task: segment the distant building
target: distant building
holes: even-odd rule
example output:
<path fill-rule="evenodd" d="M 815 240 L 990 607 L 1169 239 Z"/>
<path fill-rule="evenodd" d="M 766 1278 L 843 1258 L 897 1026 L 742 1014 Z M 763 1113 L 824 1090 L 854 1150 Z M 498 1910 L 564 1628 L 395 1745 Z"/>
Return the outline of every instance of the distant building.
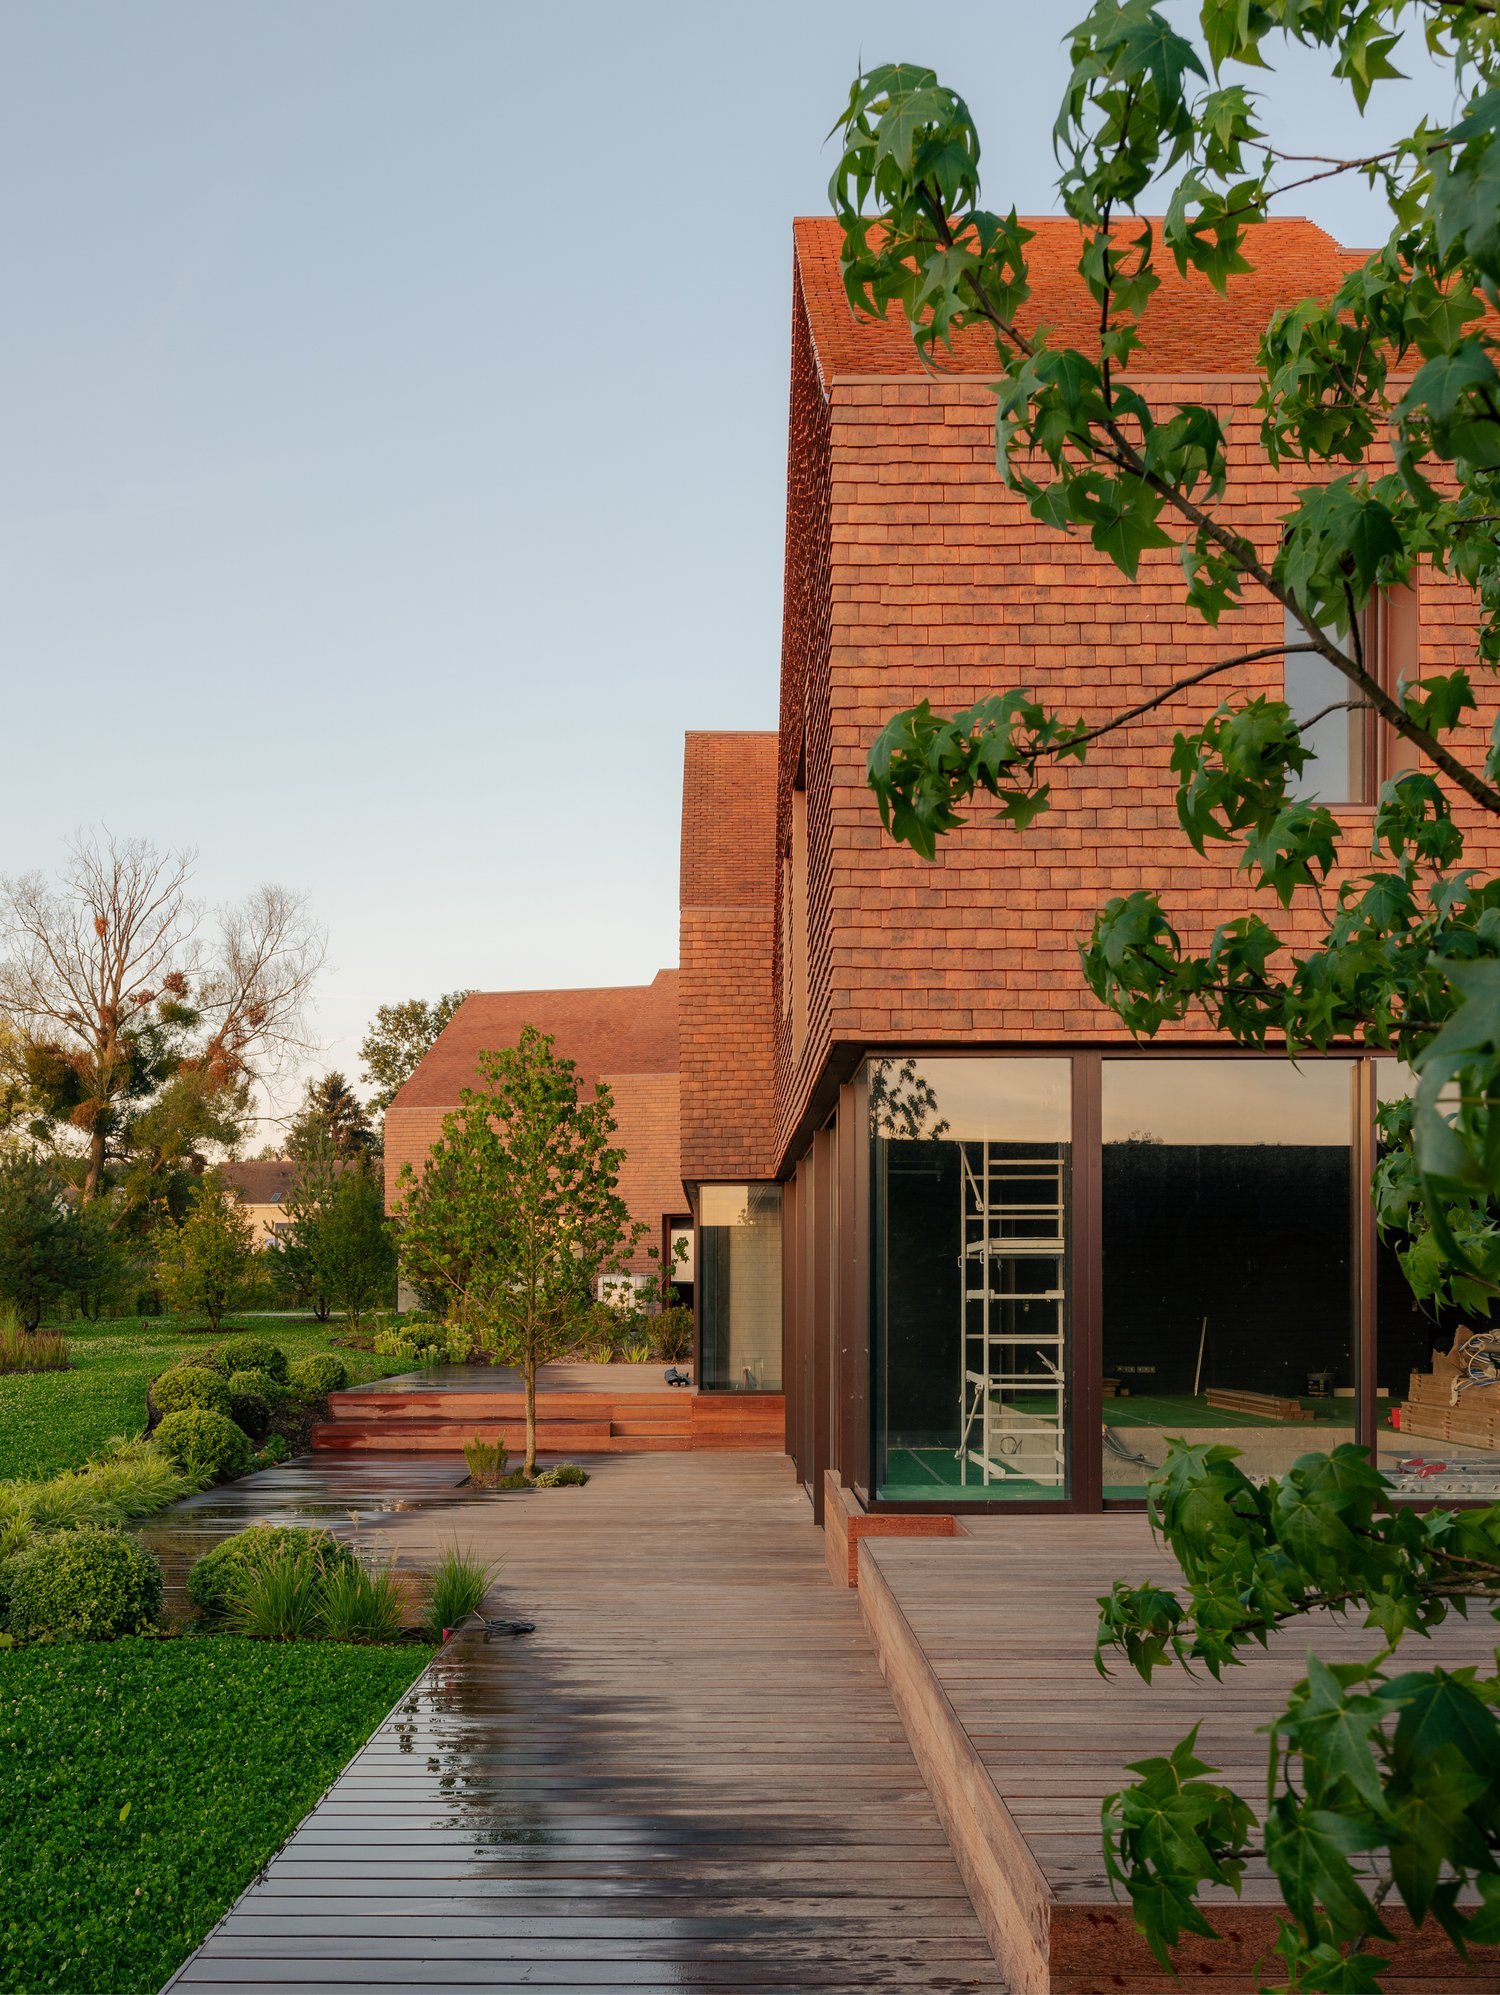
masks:
<path fill-rule="evenodd" d="M 633 1218 L 647 1228 L 629 1267 L 642 1279 L 654 1265 L 646 1249 L 670 1253 L 674 1236 L 689 1246 L 688 1260 L 677 1259 L 677 1285 L 690 1300 L 692 1283 L 691 1219 L 682 1181 L 679 1142 L 678 971 L 665 968 L 650 985 L 499 993 L 476 992 L 468 997 L 388 1107 L 385 1123 L 385 1175 L 388 1208 L 396 1203 L 401 1169 L 408 1163 L 419 1169 L 441 1135 L 444 1116 L 458 1108 L 462 1089 L 479 1083 L 478 1054 L 514 1045 L 528 1024 L 553 1038 L 557 1053 L 575 1061 L 585 1087 L 607 1082 L 613 1097 L 618 1143 L 625 1155 L 618 1186 Z"/>
<path fill-rule="evenodd" d="M 259 1159 L 216 1166 L 216 1175 L 234 1192 L 255 1229 L 256 1248 L 265 1248 L 284 1235 L 288 1225 L 286 1206 L 298 1183 L 301 1166 L 291 1159 Z"/>

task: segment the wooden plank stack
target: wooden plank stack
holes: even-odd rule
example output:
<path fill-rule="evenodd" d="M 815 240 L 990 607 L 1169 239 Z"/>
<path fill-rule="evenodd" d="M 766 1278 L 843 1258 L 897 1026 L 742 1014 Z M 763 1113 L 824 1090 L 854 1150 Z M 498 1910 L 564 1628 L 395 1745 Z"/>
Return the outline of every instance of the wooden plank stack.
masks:
<path fill-rule="evenodd" d="M 1314 1413 L 1302 1407 L 1300 1400 L 1254 1391 L 1210 1386 L 1205 1393 L 1209 1408 L 1242 1413 L 1277 1422 L 1307 1422 L 1316 1419 Z"/>
<path fill-rule="evenodd" d="M 1432 1371 L 1411 1373 L 1407 1398 L 1402 1410 L 1402 1432 L 1418 1438 L 1444 1441 L 1486 1450 L 1500 1450 L 1500 1385 L 1471 1384 L 1454 1399 L 1454 1383 L 1466 1374 L 1467 1362 L 1460 1353 L 1474 1332 L 1466 1326 L 1458 1331 L 1451 1352 L 1434 1354 Z"/>

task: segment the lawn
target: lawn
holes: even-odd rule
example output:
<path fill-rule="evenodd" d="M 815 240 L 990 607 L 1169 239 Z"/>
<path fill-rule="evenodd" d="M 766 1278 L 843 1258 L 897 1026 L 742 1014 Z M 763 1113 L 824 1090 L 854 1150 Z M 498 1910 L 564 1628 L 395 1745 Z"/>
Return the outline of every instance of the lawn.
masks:
<path fill-rule="evenodd" d="M 225 1636 L 37 1647 L 0 1656 L 0 1989 L 153 1995 L 303 1818 L 337 1773 L 412 1683 L 432 1651 L 424 1646 L 356 1647 L 316 1643 L 270 1645 Z"/>
<path fill-rule="evenodd" d="M 0 1375 L 0 1478 L 52 1475 L 90 1460 L 114 1436 L 141 1433 L 146 1421 L 146 1390 L 150 1379 L 174 1360 L 213 1341 L 202 1331 L 188 1331 L 170 1318 L 79 1321 L 67 1327 L 72 1367 L 68 1372 Z M 352 1384 L 394 1373 L 403 1367 L 389 1359 L 343 1348 L 332 1340 L 339 1323 L 321 1325 L 311 1318 L 244 1318 L 227 1321 L 222 1336 L 252 1330 L 279 1343 L 292 1358 L 330 1349 L 346 1363 Z"/>

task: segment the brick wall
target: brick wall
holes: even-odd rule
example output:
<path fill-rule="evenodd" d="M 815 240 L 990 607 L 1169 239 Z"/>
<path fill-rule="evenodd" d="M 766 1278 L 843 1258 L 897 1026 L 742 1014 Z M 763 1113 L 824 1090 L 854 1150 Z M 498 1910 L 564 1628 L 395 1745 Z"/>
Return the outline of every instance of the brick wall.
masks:
<path fill-rule="evenodd" d="M 834 375 L 803 366 L 793 378 L 792 459 L 827 449 L 829 780 L 809 787 L 810 849 L 827 840 L 827 900 L 810 902 L 809 964 L 827 963 L 827 1004 L 814 1004 L 806 1053 L 793 1061 L 783 1027 L 778 1042 L 777 1152 L 784 1153 L 834 1044 L 1103 1042 L 1126 1037 L 1084 986 L 1076 950 L 1107 897 L 1140 886 L 1156 889 L 1188 948 L 1203 948 L 1218 922 L 1254 907 L 1295 940 L 1311 941 L 1320 925 L 1310 900 L 1291 917 L 1235 879 L 1235 854 L 1193 855 L 1177 826 L 1168 756 L 1175 731 L 1203 721 L 1223 697 L 1282 688 L 1277 659 L 1196 688 L 1098 748 L 1085 767 L 1060 766 L 1053 779 L 1054 810 L 1022 838 L 978 811 L 929 866 L 885 836 L 864 779 L 865 755 L 888 715 L 925 697 L 946 710 L 1017 684 L 1068 713 L 1094 720 L 1225 654 L 1281 641 L 1281 609 L 1265 602 L 1226 616 L 1214 632 L 1185 607 L 1176 552 L 1147 553 L 1132 584 L 1086 542 L 1040 526 L 995 474 L 993 399 L 980 379 Z M 1149 400 L 1202 399 L 1230 422 L 1232 481 L 1224 516 L 1269 555 L 1304 468 L 1272 474 L 1259 449 L 1255 382 L 1245 375 L 1183 373 L 1134 379 Z M 1419 603 L 1421 671 L 1473 661 L 1472 610 L 1462 589 L 1424 576 Z M 797 639 L 784 660 L 783 782 L 818 696 L 804 681 L 819 648 Z M 1369 814 L 1346 808 L 1348 866 L 1360 869 Z M 1495 688 L 1485 681 L 1474 740 L 1494 716 Z M 789 574 L 817 568 L 817 548 L 789 556 Z M 820 531 L 815 507 L 793 507 L 809 536 Z M 1500 863 L 1488 828 L 1476 862 Z M 817 486 L 817 465 L 794 470 L 793 483 Z M 872 364 L 891 364 L 884 330 Z"/>
<path fill-rule="evenodd" d="M 680 973 L 681 1171 L 688 1183 L 770 1176 L 773 1145 L 776 738 L 775 733 L 689 733 L 685 746 L 681 886 Z"/>

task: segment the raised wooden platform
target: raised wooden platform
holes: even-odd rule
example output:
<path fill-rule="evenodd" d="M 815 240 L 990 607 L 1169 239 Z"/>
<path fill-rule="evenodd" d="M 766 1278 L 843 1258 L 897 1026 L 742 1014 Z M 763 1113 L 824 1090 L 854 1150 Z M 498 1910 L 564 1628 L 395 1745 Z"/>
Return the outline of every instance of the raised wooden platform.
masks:
<path fill-rule="evenodd" d="M 1134 1932 L 1129 1905 L 1112 1899 L 1103 1867 L 1099 1822 L 1102 1797 L 1129 1781 L 1125 1763 L 1167 1750 L 1201 1719 L 1200 1753 L 1254 1803 L 1265 1794 L 1265 1724 L 1303 1673 L 1310 1641 L 1330 1660 L 1367 1653 L 1374 1637 L 1331 1620 L 1300 1628 L 1218 1684 L 1170 1669 L 1150 1687 L 1122 1669 L 1106 1682 L 1092 1661 L 1096 1600 L 1117 1577 L 1171 1583 L 1175 1570 L 1139 1514 L 1088 1518 L 963 1518 L 953 1538 L 863 1537 L 857 1547 L 860 1600 L 886 1678 L 974 1902 L 1014 1995 L 1159 1995 L 1208 1982 L 1216 1989 L 1250 1995 L 1264 1984 L 1255 1963 L 1273 1958 L 1277 1913 L 1274 1882 L 1263 1869 L 1248 1874 L 1242 1900 L 1222 1891 L 1204 1902 L 1223 1939 L 1189 1942 L 1180 1951 L 1181 1980 L 1164 1975 Z M 1398 1913 L 1391 1926 L 1406 1933 L 1384 1986 L 1405 1995 L 1500 1989 L 1500 1948 L 1473 1949 L 1467 1973 L 1431 1926 L 1413 1937 Z M 1413 1666 L 1490 1661 L 1496 1632 L 1488 1615 L 1411 1643 Z"/>
<path fill-rule="evenodd" d="M 563 1455 L 678 1452 L 702 1449 L 784 1450 L 785 1402 L 781 1394 L 706 1393 L 662 1384 L 662 1366 L 579 1366 L 546 1368 L 538 1387 L 538 1446 L 542 1453 Z M 476 1434 L 491 1442 L 499 1435 L 513 1454 L 524 1445 L 524 1396 L 514 1374 L 468 1366 L 449 1373 L 416 1374 L 330 1395 L 330 1419 L 313 1429 L 314 1450 L 456 1453 Z"/>

